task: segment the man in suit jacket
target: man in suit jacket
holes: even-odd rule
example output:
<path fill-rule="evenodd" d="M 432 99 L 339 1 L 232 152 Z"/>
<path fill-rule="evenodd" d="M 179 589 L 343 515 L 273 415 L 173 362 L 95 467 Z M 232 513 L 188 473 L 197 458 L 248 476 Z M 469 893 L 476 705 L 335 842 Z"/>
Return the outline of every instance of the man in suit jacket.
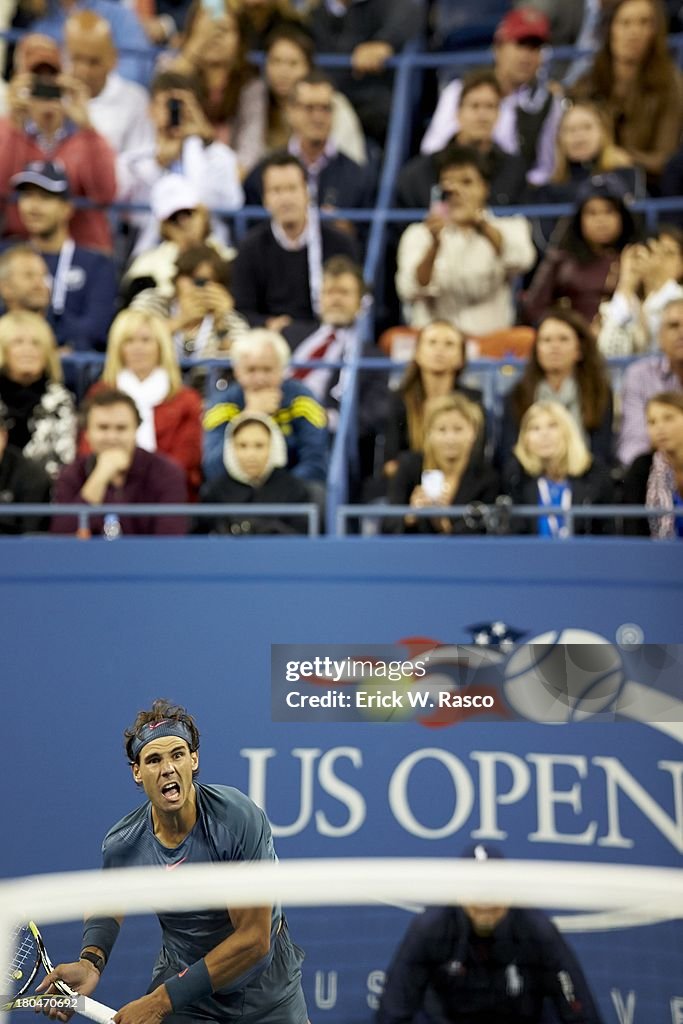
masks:
<path fill-rule="evenodd" d="M 376 174 L 372 166 L 360 165 L 338 150 L 332 138 L 332 129 L 334 106 L 334 89 L 329 77 L 319 70 L 314 70 L 298 81 L 293 88 L 287 104 L 287 115 L 292 131 L 287 150 L 299 158 L 305 170 L 311 198 L 321 207 L 362 208 L 373 206 Z M 247 204 L 261 204 L 263 199 L 262 176 L 264 163 L 262 160 L 248 176 L 244 186 Z"/>

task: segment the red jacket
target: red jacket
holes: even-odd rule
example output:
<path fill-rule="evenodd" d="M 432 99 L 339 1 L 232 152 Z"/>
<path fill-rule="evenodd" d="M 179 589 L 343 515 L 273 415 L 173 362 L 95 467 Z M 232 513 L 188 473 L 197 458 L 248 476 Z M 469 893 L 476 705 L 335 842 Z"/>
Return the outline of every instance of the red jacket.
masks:
<path fill-rule="evenodd" d="M 154 416 L 158 452 L 167 456 L 183 468 L 186 474 L 188 491 L 188 500 L 196 502 L 202 478 L 201 462 L 202 456 L 202 404 L 200 396 L 193 388 L 184 387 L 173 396 L 155 407 Z M 106 389 L 107 385 L 100 379 L 89 390 L 85 399 Z M 90 450 L 84 434 L 79 440 L 79 454 L 88 454 Z"/>
<path fill-rule="evenodd" d="M 73 198 L 86 197 L 98 203 L 109 204 L 116 198 L 115 156 L 107 141 L 92 128 L 76 130 L 49 152 L 42 150 L 37 141 L 7 118 L 0 118 L 0 202 L 4 209 L 3 236 L 28 237 L 14 203 L 6 205 L 5 201 L 11 192 L 10 179 L 30 162 L 38 160 L 58 160 L 64 165 L 69 181 Z M 106 212 L 98 210 L 75 210 L 70 226 L 70 232 L 77 245 L 108 251 L 112 249 L 111 232 Z"/>

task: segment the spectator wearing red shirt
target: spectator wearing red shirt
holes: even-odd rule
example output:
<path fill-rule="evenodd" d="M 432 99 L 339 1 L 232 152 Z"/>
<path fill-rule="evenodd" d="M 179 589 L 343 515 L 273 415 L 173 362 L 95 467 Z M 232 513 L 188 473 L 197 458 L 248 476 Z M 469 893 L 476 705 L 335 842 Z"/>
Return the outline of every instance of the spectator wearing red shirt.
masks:
<path fill-rule="evenodd" d="M 101 204 L 110 204 L 116 196 L 115 159 L 109 144 L 92 128 L 88 113 L 89 92 L 82 82 L 62 73 L 59 50 L 53 40 L 31 33 L 17 46 L 16 71 L 9 86 L 9 116 L 0 119 L 0 199 L 4 208 L 4 236 L 26 237 L 27 233 L 14 204 L 8 204 L 11 177 L 33 161 L 59 161 L 65 168 L 72 198 L 84 197 Z M 108 251 L 112 248 L 111 232 L 105 210 L 80 209 L 75 212 L 71 226 L 71 233 L 77 245 Z"/>

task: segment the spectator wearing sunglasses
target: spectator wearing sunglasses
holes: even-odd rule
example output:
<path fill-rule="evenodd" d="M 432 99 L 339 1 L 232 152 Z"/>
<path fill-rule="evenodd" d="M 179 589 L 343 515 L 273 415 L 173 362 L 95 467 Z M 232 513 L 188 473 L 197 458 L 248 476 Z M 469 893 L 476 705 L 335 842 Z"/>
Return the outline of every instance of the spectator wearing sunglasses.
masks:
<path fill-rule="evenodd" d="M 174 291 L 171 297 L 163 295 L 159 289 L 151 288 L 140 291 L 131 302 L 131 308 L 157 313 L 167 319 L 173 338 L 177 358 L 213 358 L 227 354 L 234 339 L 247 331 L 247 325 L 243 318 L 235 312 L 233 297 L 230 290 L 230 265 L 220 257 L 214 249 L 206 245 L 194 245 L 179 255 L 175 268 Z"/>

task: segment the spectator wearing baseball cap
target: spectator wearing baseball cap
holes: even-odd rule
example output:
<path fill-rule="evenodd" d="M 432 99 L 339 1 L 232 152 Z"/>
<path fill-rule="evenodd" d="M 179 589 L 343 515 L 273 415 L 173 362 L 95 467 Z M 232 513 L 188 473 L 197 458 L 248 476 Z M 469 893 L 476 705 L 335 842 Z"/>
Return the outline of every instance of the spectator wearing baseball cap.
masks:
<path fill-rule="evenodd" d="M 17 71 L 10 82 L 9 97 L 10 116 L 0 119 L 0 194 L 4 211 L 4 237 L 27 237 L 15 204 L 7 205 L 12 177 L 33 162 L 60 162 L 65 169 L 72 198 L 86 198 L 106 206 L 112 202 L 116 193 L 114 155 L 108 144 L 91 126 L 87 106 L 89 96 L 83 83 L 62 72 L 58 49 L 51 40 L 37 34 L 28 34 L 18 48 Z M 111 251 L 112 241 L 107 214 L 101 209 L 79 209 L 74 214 L 70 230 L 77 245 Z"/>
<path fill-rule="evenodd" d="M 43 257 L 52 277 L 51 298 L 47 317 L 55 333 L 58 344 L 79 351 L 104 350 L 110 324 L 114 316 L 117 291 L 117 275 L 113 259 L 105 254 L 76 244 L 70 232 L 73 209 L 68 179 L 64 167 L 56 161 L 34 161 L 13 177 L 10 183 L 17 193 L 17 211 L 31 246 Z"/>
<path fill-rule="evenodd" d="M 508 153 L 522 155 L 527 169 L 527 181 L 536 185 L 547 183 L 554 166 L 554 146 L 557 127 L 561 113 L 560 101 L 539 79 L 543 47 L 550 40 L 550 22 L 543 13 L 530 7 L 521 7 L 508 12 L 497 27 L 494 39 L 494 73 L 502 92 L 500 111 L 493 135 L 493 141 Z M 421 144 L 421 153 L 428 154 L 442 150 L 459 130 L 459 108 L 463 82 L 457 79 L 448 84 L 441 94 L 435 111 Z"/>
<path fill-rule="evenodd" d="M 153 215 L 158 224 L 161 243 L 153 249 L 142 253 L 134 259 L 124 276 L 123 283 L 127 291 L 136 290 L 135 282 L 144 280 L 144 286 L 148 288 L 153 280 L 158 293 L 166 298 L 171 298 L 175 291 L 176 265 L 179 255 L 196 246 L 206 245 L 213 249 L 222 260 L 229 261 L 235 257 L 235 250 L 226 246 L 211 233 L 211 224 L 208 210 L 201 202 L 199 192 L 191 181 L 179 174 L 171 173 L 160 178 L 152 188 L 150 194 L 150 203 Z"/>

